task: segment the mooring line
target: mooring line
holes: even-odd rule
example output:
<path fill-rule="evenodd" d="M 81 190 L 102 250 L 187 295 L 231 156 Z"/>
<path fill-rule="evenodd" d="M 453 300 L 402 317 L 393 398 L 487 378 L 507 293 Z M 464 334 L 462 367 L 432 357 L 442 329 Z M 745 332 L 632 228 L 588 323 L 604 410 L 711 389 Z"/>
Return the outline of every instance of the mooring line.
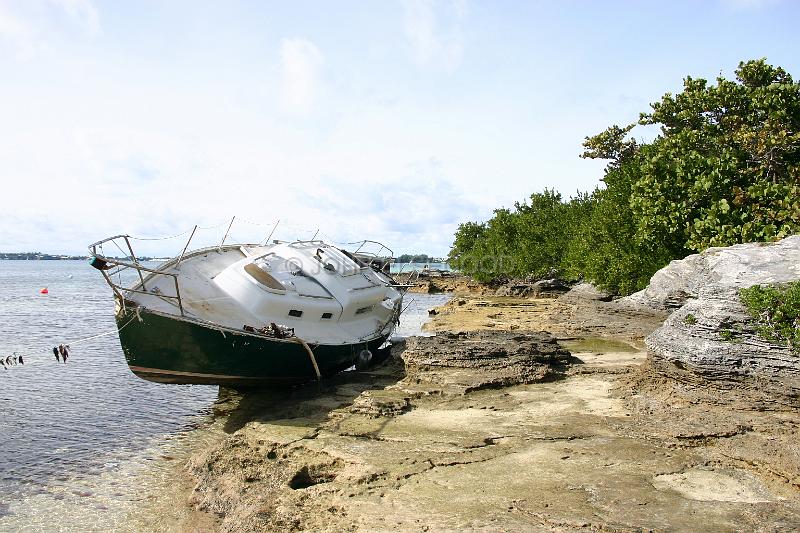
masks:
<path fill-rule="evenodd" d="M 120 332 L 137 318 L 135 315 L 122 326 L 102 333 L 79 339 L 60 343 L 59 344 L 63 346 L 70 346 L 81 343 Z M 37 355 L 39 352 L 24 350 L 22 355 L 29 363 L 35 361 L 36 357 L 32 360 L 32 354 Z M 20 351 L 14 351 L 13 354 L 17 355 Z M 3 365 L 7 371 L 9 366 Z"/>
<path fill-rule="evenodd" d="M 121 327 L 102 333 L 88 337 L 64 343 L 63 344 L 71 346 L 75 344 L 83 342 L 97 338 L 109 335 L 120 332 L 132 322 L 137 318 L 134 316 L 127 322 Z"/>

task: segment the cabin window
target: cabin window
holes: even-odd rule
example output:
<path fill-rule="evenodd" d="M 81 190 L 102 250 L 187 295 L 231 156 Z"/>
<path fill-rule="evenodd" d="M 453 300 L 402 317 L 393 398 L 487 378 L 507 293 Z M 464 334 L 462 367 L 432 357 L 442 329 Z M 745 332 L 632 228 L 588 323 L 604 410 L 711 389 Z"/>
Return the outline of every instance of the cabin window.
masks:
<path fill-rule="evenodd" d="M 303 311 L 294 309 L 289 311 L 288 315 L 294 317 L 301 317 L 303 313 Z"/>
<path fill-rule="evenodd" d="M 333 315 L 329 312 L 325 312 L 327 313 L 323 313 L 321 318 L 324 319 L 331 319 Z"/>
<path fill-rule="evenodd" d="M 371 305 L 369 306 L 368 306 L 357 309 L 355 313 L 356 315 L 366 313 L 372 310 L 373 308 L 373 306 Z"/>

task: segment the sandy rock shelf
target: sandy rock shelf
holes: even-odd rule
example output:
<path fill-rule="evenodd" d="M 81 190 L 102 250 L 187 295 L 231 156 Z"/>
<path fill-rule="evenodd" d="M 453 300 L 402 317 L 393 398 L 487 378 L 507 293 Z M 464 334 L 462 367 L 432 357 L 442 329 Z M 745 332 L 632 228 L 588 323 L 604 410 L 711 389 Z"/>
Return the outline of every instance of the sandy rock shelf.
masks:
<path fill-rule="evenodd" d="M 438 337 L 413 339 L 395 348 L 391 360 L 372 371 L 339 376 L 319 390 L 316 385 L 282 394 L 266 393 L 228 396 L 223 403 L 225 431 L 216 442 L 191 458 L 188 471 L 197 485 L 188 497 L 191 507 L 210 517 L 218 531 L 269 530 L 364 531 L 397 529 L 405 531 L 482 530 L 569 531 L 628 530 L 691 531 L 699 527 L 719 531 L 799 529 L 800 525 L 800 476 L 797 431 L 800 418 L 794 409 L 757 403 L 743 390 L 707 383 L 697 376 L 665 376 L 648 357 L 643 339 L 663 322 L 665 314 L 637 312 L 595 299 L 535 299 L 470 295 L 454 297 L 428 326 Z"/>

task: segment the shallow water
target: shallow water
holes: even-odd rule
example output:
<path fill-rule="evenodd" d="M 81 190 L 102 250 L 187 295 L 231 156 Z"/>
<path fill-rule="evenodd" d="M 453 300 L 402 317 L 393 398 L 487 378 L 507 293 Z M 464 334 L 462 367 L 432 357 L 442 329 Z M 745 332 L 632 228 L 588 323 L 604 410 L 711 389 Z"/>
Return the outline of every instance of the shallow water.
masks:
<path fill-rule="evenodd" d="M 449 301 L 452 296 L 446 293 L 434 294 L 423 294 L 407 293 L 404 298 L 404 311 L 401 316 L 400 325 L 395 329 L 394 336 L 405 337 L 414 335 L 421 336 L 425 336 L 434 335 L 431 333 L 423 332 L 421 328 L 430 318 L 428 311 L 431 308 L 443 305 Z"/>
<path fill-rule="evenodd" d="M 0 371 L 0 492 L 4 504 L 0 509 L 0 530 L 53 530 L 70 526 L 63 513 L 84 509 L 85 529 L 102 528 L 109 510 L 133 502 L 134 493 L 114 487 L 125 485 L 126 478 L 149 463 L 153 445 L 203 422 L 216 395 L 216 386 L 166 386 L 142 381 L 129 372 L 115 333 L 84 342 L 74 341 L 114 330 L 112 293 L 99 275 L 83 261 L 0 261 L 0 354 L 4 357 L 17 352 L 26 362 Z M 60 343 L 71 343 L 72 349 L 67 365 L 56 361 L 50 349 Z M 45 286 L 51 291 L 45 296 L 38 291 Z"/>
<path fill-rule="evenodd" d="M 154 384 L 135 377 L 127 368 L 114 325 L 112 293 L 97 272 L 82 261 L 0 261 L 0 354 L 3 358 L 14 353 L 24 356 L 25 364 L 0 370 L 0 531 L 91 531 L 126 530 L 125 519 L 148 497 L 148 486 L 167 474 L 167 458 L 180 453 L 181 443 L 192 438 L 192 429 L 212 422 L 211 408 L 219 390 L 214 386 L 186 386 Z M 395 335 L 418 335 L 422 324 L 428 319 L 427 309 L 447 302 L 449 295 L 406 295 L 406 309 Z M 71 355 L 66 365 L 55 360 L 51 347 L 61 343 L 71 343 Z M 75 341 L 106 332 L 111 334 L 83 342 Z M 39 294 L 40 287 L 49 288 L 48 295 Z"/>
<path fill-rule="evenodd" d="M 640 350 L 629 343 L 613 339 L 609 339 L 597 337 L 591 337 L 583 339 L 560 341 L 563 346 L 572 352 L 590 352 L 595 353 L 618 352 L 636 352 Z"/>
<path fill-rule="evenodd" d="M 390 266 L 390 271 L 392 274 L 407 273 L 429 269 L 437 270 L 450 271 L 451 269 L 447 263 L 392 263 Z"/>

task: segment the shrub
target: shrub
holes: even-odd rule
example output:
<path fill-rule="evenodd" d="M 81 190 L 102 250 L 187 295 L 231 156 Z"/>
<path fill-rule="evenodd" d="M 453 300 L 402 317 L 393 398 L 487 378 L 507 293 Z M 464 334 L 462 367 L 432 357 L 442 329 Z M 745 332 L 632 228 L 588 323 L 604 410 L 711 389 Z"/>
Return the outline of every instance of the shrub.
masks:
<path fill-rule="evenodd" d="M 755 321 L 758 334 L 764 339 L 779 345 L 787 346 L 796 353 L 800 353 L 800 280 L 785 285 L 771 286 L 756 285 L 749 288 L 739 290 L 740 298 L 750 315 Z"/>

